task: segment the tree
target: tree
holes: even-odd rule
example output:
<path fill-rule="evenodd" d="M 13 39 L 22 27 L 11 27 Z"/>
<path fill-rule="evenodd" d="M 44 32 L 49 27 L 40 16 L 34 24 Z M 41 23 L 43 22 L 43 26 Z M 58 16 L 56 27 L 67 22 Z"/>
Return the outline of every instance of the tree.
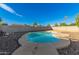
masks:
<path fill-rule="evenodd" d="M 2 26 L 3 22 L 1 17 L 0 20 L 0 26 Z"/>
<path fill-rule="evenodd" d="M 66 21 L 68 17 L 69 16 L 64 16 L 64 22 L 66 22 Z"/>
<path fill-rule="evenodd" d="M 9 24 L 3 22 L 2 18 L 0 16 L 0 26 L 7 25 Z"/>
<path fill-rule="evenodd" d="M 0 22 L 2 22 L 2 18 L 0 18 Z"/>
<path fill-rule="evenodd" d="M 73 23 L 69 23 L 71 24 L 68 24 L 68 26 L 75 26 L 77 24 Z"/>
<path fill-rule="evenodd" d="M 47 26 L 52 26 L 49 24 L 47 24 Z"/>
<path fill-rule="evenodd" d="M 55 22 L 54 26 L 58 26 L 57 22 L 56 24 Z"/>
<path fill-rule="evenodd" d="M 66 21 L 68 17 L 69 16 L 64 16 L 64 22 L 60 23 L 60 26 L 67 26 Z"/>
<path fill-rule="evenodd" d="M 75 20 L 77 21 L 75 22 L 76 26 L 78 26 L 79 28 L 79 16 L 78 14 Z"/>
<path fill-rule="evenodd" d="M 59 24 L 61 25 L 59 26 L 66 26 L 68 25 L 64 22 Z"/>
<path fill-rule="evenodd" d="M 1 24 L 7 26 L 9 24 L 6 23 Z"/>

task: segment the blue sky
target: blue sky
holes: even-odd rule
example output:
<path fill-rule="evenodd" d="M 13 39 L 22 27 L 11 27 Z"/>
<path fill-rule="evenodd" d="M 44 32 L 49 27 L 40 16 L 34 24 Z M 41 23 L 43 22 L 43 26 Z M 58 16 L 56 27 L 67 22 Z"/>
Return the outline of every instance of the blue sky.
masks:
<path fill-rule="evenodd" d="M 15 3 L 17 4 L 13 3 L 7 3 L 6 5 L 13 9 L 15 11 L 17 11 L 15 12 L 19 14 L 23 16 L 19 16 L 9 12 L 2 8 L 0 8 L 0 17 L 2 17 L 4 22 L 7 22 L 9 24 L 15 24 L 13 23 L 18 24 L 32 24 L 33 22 L 37 22 L 37 23 L 45 25 L 49 23 L 51 24 L 60 23 L 64 21 L 64 16 L 68 16 L 66 22 L 66 23 L 70 23 L 75 21 L 75 17 L 79 12 L 79 4 L 71 3 L 73 4 L 63 3 L 23 3 L 25 4 L 21 3 Z"/>

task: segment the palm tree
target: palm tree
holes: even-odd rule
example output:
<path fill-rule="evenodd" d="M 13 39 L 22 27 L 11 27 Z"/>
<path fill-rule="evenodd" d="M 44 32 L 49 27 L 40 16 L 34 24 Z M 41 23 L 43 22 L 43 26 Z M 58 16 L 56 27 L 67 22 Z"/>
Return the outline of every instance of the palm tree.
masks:
<path fill-rule="evenodd" d="M 78 14 L 75 20 L 77 21 L 75 23 L 77 24 L 75 25 L 79 27 L 79 16 Z"/>
<path fill-rule="evenodd" d="M 66 21 L 68 17 L 69 16 L 64 16 L 64 22 L 66 22 Z"/>
<path fill-rule="evenodd" d="M 66 26 L 67 24 L 66 25 L 66 21 L 68 17 L 69 16 L 64 16 L 64 22 L 60 23 L 60 26 Z"/>

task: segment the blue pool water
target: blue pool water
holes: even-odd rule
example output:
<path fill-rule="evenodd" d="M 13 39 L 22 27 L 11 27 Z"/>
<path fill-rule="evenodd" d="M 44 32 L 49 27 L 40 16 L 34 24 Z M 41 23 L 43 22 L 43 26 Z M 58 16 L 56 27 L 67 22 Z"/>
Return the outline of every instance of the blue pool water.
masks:
<path fill-rule="evenodd" d="M 59 42 L 61 40 L 57 38 L 52 35 L 52 33 L 46 32 L 31 32 L 33 33 L 28 33 L 26 38 L 27 38 L 29 42 L 36 43 L 52 43 Z"/>

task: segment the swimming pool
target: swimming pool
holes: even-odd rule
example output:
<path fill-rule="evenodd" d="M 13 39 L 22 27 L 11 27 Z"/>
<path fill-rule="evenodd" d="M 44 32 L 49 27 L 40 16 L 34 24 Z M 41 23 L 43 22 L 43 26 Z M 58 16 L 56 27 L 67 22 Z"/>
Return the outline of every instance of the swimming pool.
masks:
<path fill-rule="evenodd" d="M 60 39 L 53 36 L 52 33 L 48 32 L 30 32 L 32 33 L 28 33 L 26 37 L 29 42 L 36 43 L 53 43 L 61 41 L 60 40 Z"/>

